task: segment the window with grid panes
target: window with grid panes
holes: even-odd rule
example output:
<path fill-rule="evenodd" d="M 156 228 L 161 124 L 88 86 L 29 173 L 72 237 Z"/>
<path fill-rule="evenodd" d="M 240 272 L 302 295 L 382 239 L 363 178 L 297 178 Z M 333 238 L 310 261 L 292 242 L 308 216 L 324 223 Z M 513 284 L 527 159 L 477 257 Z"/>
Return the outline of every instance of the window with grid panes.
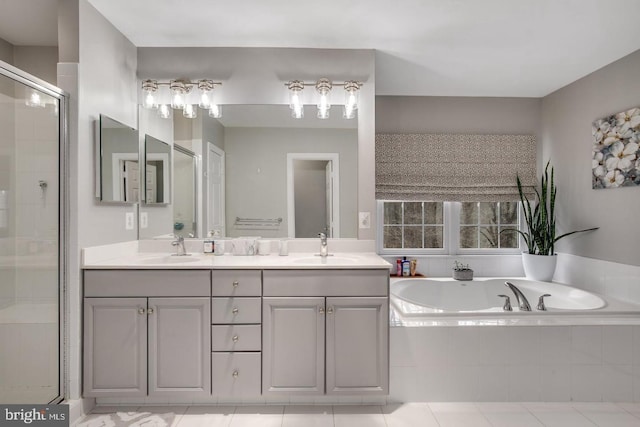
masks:
<path fill-rule="evenodd" d="M 383 249 L 434 249 L 443 248 L 444 234 L 444 225 L 443 202 L 410 202 L 384 202 L 383 213 Z"/>
<path fill-rule="evenodd" d="M 500 233 L 504 230 L 518 230 L 519 220 L 519 202 L 463 202 L 460 209 L 459 232 L 459 249 L 487 249 L 510 248 L 519 248 L 519 235 L 515 232 Z"/>

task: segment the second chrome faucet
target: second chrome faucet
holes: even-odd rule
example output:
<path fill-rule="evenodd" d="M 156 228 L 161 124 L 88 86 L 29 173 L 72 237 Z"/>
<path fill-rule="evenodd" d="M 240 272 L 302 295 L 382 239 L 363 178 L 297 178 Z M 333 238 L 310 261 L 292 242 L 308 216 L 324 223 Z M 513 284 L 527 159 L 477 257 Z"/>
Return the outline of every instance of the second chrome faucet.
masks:
<path fill-rule="evenodd" d="M 329 255 L 328 252 L 327 237 L 326 233 L 322 232 L 317 235 L 320 237 L 320 244 L 321 242 L 320 251 L 320 256 L 322 257 L 326 257 Z"/>
<path fill-rule="evenodd" d="M 531 307 L 527 299 L 523 293 L 515 285 L 508 281 L 505 281 L 505 285 L 511 289 L 515 296 L 519 307 L 520 311 L 531 311 Z"/>

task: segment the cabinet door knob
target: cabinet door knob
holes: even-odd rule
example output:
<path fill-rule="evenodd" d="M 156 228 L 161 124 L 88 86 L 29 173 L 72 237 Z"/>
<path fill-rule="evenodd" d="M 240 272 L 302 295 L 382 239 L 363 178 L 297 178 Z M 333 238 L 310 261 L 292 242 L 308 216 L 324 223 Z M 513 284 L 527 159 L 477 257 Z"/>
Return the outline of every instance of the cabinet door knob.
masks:
<path fill-rule="evenodd" d="M 233 374 L 232 372 L 232 377 L 235 378 L 237 378 L 239 376 L 239 372 L 238 370 L 234 370 Z"/>
<path fill-rule="evenodd" d="M 147 314 L 152 315 L 154 313 L 154 309 L 153 308 L 150 308 L 147 310 Z"/>
<path fill-rule="evenodd" d="M 140 308 L 139 307 L 138 312 L 140 315 L 144 315 L 146 312 L 145 308 Z"/>
<path fill-rule="evenodd" d="M 239 285 L 239 281 L 233 281 L 233 284 L 232 284 L 234 288 L 238 286 Z"/>
<path fill-rule="evenodd" d="M 234 335 L 232 338 L 232 341 L 235 343 L 239 341 L 239 337 L 238 335 Z"/>
<path fill-rule="evenodd" d="M 327 307 L 327 312 L 328 314 L 332 314 L 334 311 L 333 307 L 329 307 L 328 309 Z"/>
<path fill-rule="evenodd" d="M 237 307 L 235 307 L 232 309 L 232 313 L 234 314 L 238 314 L 239 310 Z"/>
<path fill-rule="evenodd" d="M 324 314 L 325 312 L 325 308 L 321 306 L 320 308 L 319 306 L 319 312 L 320 314 Z"/>

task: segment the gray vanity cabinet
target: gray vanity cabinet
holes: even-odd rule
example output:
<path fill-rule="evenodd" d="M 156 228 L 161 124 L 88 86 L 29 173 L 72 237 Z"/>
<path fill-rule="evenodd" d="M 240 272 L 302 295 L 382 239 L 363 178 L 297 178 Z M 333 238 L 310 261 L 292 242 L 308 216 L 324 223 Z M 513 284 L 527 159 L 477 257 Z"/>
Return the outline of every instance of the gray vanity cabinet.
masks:
<path fill-rule="evenodd" d="M 324 394 L 325 312 L 325 298 L 319 297 L 285 298 L 270 298 L 264 297 L 263 305 L 263 393 L 280 394 Z"/>
<path fill-rule="evenodd" d="M 146 396 L 147 392 L 147 317 L 146 312 L 147 298 L 84 298 L 84 396 L 121 396 L 125 397 Z"/>
<path fill-rule="evenodd" d="M 384 270 L 268 270 L 263 271 L 263 395 L 292 394 L 388 394 L 388 338 L 389 334 L 388 313 L 388 272 Z"/>
<path fill-rule="evenodd" d="M 353 394 L 384 393 L 388 388 L 388 297 L 340 298 L 335 297 L 326 299 L 326 394 Z"/>
<path fill-rule="evenodd" d="M 144 271 L 89 270 L 84 273 L 84 388 L 83 393 L 84 397 L 185 396 L 208 396 L 211 391 L 211 351 L 210 276 L 209 271 Z"/>

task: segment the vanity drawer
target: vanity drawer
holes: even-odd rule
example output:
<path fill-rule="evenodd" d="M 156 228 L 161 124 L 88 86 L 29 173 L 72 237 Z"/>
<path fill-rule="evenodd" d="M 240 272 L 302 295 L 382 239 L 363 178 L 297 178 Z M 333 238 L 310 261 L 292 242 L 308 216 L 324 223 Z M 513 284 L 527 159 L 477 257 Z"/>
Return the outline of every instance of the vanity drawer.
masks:
<path fill-rule="evenodd" d="M 249 297 L 241 297 L 237 298 L 212 298 L 211 315 L 212 324 L 250 324 L 261 323 L 261 298 Z"/>
<path fill-rule="evenodd" d="M 249 353 L 236 352 L 232 353 L 212 353 L 212 396 L 234 397 L 239 396 L 259 396 L 261 393 L 261 353 Z"/>
<path fill-rule="evenodd" d="M 364 269 L 358 270 L 348 270 L 264 270 L 263 275 L 263 296 L 388 296 L 389 282 L 389 272 L 385 269 L 368 270 Z"/>
<path fill-rule="evenodd" d="M 211 272 L 207 270 L 84 270 L 84 297 L 195 297 L 202 296 L 206 297 L 210 296 L 211 278 Z"/>
<path fill-rule="evenodd" d="M 261 296 L 262 292 L 262 272 L 258 270 L 214 270 L 212 274 L 212 296 Z"/>
<path fill-rule="evenodd" d="M 211 335 L 212 351 L 261 351 L 261 325 L 213 325 L 211 331 Z"/>

